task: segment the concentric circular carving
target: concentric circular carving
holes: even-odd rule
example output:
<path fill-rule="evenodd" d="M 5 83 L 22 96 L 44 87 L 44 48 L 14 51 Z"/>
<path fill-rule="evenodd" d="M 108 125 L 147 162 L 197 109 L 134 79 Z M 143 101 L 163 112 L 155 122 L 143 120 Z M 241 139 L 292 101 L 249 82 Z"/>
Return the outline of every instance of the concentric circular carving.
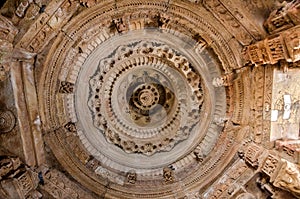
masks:
<path fill-rule="evenodd" d="M 239 92 L 240 83 L 227 89 L 223 87 L 213 88 L 212 80 L 237 65 L 226 38 L 223 38 L 218 29 L 210 25 L 209 20 L 205 19 L 205 10 L 194 12 L 188 9 L 179 1 L 167 8 L 164 2 L 145 1 L 132 3 L 118 2 L 117 14 L 114 5 L 103 2 L 85 10 L 64 27 L 64 33 L 57 37 L 49 53 L 43 73 L 39 95 L 42 108 L 44 112 L 43 119 L 49 121 L 44 128 L 50 132 L 57 129 L 48 137 L 54 143 L 52 148 L 58 159 L 81 184 L 96 184 L 90 190 L 101 195 L 104 190 L 106 198 L 171 198 L 175 195 L 182 197 L 185 190 L 197 191 L 195 187 L 200 188 L 204 186 L 218 175 L 232 157 L 231 152 L 235 139 L 232 131 L 225 132 L 219 122 L 237 107 L 236 112 L 240 113 L 240 107 L 231 105 L 234 100 L 240 101 L 243 92 Z M 183 190 L 178 190 L 178 181 Z M 234 97 L 231 92 L 237 93 Z M 111 185 L 108 189 L 107 182 Z"/>
<path fill-rule="evenodd" d="M 15 117 L 13 113 L 9 110 L 4 110 L 6 111 L 0 111 L 0 132 L 7 133 L 5 132 L 9 132 L 14 128 L 15 124 Z"/>
<path fill-rule="evenodd" d="M 140 114 L 145 116 L 149 116 L 151 115 L 150 110 L 153 110 L 154 108 L 158 103 L 161 98 L 164 94 L 165 93 L 161 93 L 157 90 L 164 90 L 164 87 L 159 86 L 159 84 L 151 83 L 144 83 L 138 86 L 140 87 L 136 89 L 131 95 L 130 100 L 131 110 L 132 110 Z M 139 109 L 136 111 L 135 108 Z M 160 87 L 161 89 L 158 88 Z"/>
<path fill-rule="evenodd" d="M 118 146 L 128 153 L 142 153 L 146 155 L 151 155 L 156 152 L 161 151 L 169 151 L 179 141 L 187 138 L 190 133 L 198 122 L 203 101 L 203 88 L 200 77 L 186 58 L 167 46 L 158 42 L 142 42 L 136 42 L 129 43 L 127 47 L 121 46 L 115 51 L 114 56 L 100 60 L 97 70 L 90 82 L 90 97 L 89 102 L 94 121 L 94 125 L 106 135 L 106 140 Z"/>

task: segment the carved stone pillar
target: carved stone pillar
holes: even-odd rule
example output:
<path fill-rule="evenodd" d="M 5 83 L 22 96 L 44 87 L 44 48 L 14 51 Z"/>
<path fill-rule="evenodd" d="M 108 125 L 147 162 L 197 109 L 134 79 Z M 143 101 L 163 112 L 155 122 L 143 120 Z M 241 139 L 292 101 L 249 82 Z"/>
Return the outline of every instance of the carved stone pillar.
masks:
<path fill-rule="evenodd" d="M 23 144 L 23 149 L 25 157 L 26 164 L 32 166 L 41 165 L 44 161 L 44 156 L 43 141 L 41 133 L 41 123 L 39 113 L 37 98 L 37 94 L 35 85 L 34 70 L 34 64 L 35 54 L 27 52 L 21 49 L 14 49 L 13 60 L 11 64 L 11 79 L 17 112 L 19 120 L 20 131 L 21 137 Z"/>
<path fill-rule="evenodd" d="M 11 81 L 16 105 L 21 136 L 23 144 L 23 149 L 26 163 L 31 166 L 44 163 L 43 150 L 43 141 L 41 135 L 39 112 L 36 93 L 34 73 L 33 67 L 34 69 L 35 54 L 20 48 L 13 47 L 13 41 L 18 31 L 8 19 L 0 15 L 0 81 L 6 79 L 9 69 L 11 72 Z M 1 125 L 7 125 L 4 118 L 1 119 Z"/>

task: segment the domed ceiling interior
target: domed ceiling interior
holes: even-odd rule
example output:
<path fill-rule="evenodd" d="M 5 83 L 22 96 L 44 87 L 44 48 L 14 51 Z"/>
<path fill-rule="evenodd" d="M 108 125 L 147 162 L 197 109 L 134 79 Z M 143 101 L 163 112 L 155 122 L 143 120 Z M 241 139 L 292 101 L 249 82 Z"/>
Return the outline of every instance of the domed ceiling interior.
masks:
<path fill-rule="evenodd" d="M 300 111 L 300 1 L 250 0 L 113 0 L 8 0 L 1 2 L 0 31 L 0 198 L 113 198 L 117 199 L 146 198 L 179 198 L 186 199 L 235 198 L 239 199 L 300 198 L 300 140 L 299 135 Z"/>

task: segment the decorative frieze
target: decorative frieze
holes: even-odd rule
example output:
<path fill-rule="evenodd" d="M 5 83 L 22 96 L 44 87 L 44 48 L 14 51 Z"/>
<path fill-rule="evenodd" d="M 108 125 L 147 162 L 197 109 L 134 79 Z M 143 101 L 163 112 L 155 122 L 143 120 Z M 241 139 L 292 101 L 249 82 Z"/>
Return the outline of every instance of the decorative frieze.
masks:
<path fill-rule="evenodd" d="M 231 33 L 232 32 L 239 41 L 244 45 L 249 45 L 253 39 L 251 35 L 248 32 L 236 18 L 219 0 L 205 0 L 203 3 L 205 7 L 209 9 L 214 16 L 224 24 L 226 25 L 226 29 L 227 27 Z"/>
<path fill-rule="evenodd" d="M 278 34 L 273 35 L 265 39 L 254 44 L 252 44 L 246 47 L 244 52 L 245 60 L 249 61 L 253 64 L 258 65 L 271 64 L 275 64 L 282 60 L 289 62 L 296 62 L 300 60 L 300 52 L 299 48 L 300 44 L 300 26 L 297 26 L 290 29 L 284 31 Z"/>

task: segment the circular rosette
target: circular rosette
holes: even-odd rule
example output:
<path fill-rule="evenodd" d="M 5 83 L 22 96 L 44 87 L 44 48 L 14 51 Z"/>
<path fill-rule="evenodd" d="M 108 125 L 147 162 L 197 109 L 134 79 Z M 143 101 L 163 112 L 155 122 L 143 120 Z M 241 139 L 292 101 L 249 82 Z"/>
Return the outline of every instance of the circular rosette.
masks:
<path fill-rule="evenodd" d="M 203 101 L 203 87 L 200 76 L 185 56 L 171 49 L 167 46 L 158 42 L 135 42 L 125 47 L 121 46 L 116 49 L 113 56 L 107 57 L 99 61 L 98 67 L 90 82 L 89 106 L 93 117 L 94 124 L 105 136 L 107 141 L 118 146 L 128 153 L 141 153 L 146 155 L 150 155 L 160 151 L 168 151 L 172 149 L 176 143 L 187 138 L 194 127 L 199 121 L 199 117 Z"/>
<path fill-rule="evenodd" d="M 13 113 L 9 110 L 4 110 L 6 111 L 0 111 L 0 132 L 7 133 L 5 132 L 10 132 L 15 126 L 15 117 Z"/>

